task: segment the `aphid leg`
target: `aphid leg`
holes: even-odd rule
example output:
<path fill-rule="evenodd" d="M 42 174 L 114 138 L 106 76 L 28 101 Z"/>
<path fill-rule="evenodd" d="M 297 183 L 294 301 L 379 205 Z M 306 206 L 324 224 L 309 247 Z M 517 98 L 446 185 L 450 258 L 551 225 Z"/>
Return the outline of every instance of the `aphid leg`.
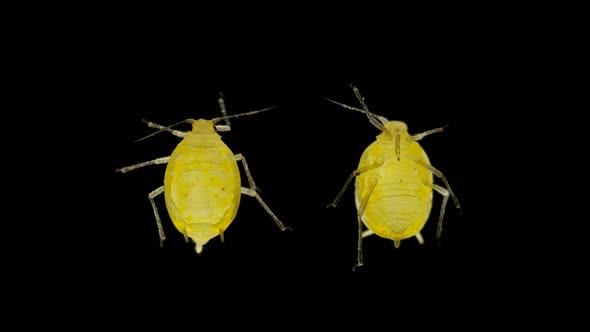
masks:
<path fill-rule="evenodd" d="M 155 123 L 147 120 L 146 119 L 142 119 L 142 122 L 146 123 L 148 127 L 157 129 L 161 130 L 165 130 L 169 132 L 175 136 L 182 138 L 184 138 L 187 134 L 188 133 L 176 130 L 174 130 L 169 128 Z"/>
<path fill-rule="evenodd" d="M 243 155 L 241 153 L 235 155 L 236 160 L 241 161 L 245 171 L 250 187 L 250 188 L 241 187 L 241 193 L 252 197 L 256 198 L 262 206 L 275 222 L 279 228 L 283 231 L 290 230 L 290 227 L 285 226 L 271 210 L 262 199 L 259 193 L 258 193 L 256 185 L 251 175 L 250 171 Z"/>
<path fill-rule="evenodd" d="M 285 226 L 271 210 L 262 199 L 259 194 L 259 193 L 254 190 L 249 188 L 241 187 L 241 193 L 252 197 L 256 198 L 258 201 L 262 206 L 275 222 L 279 228 L 283 231 L 287 230 L 291 230 L 291 228 L 287 226 Z"/>
<path fill-rule="evenodd" d="M 460 212 L 461 214 L 462 210 L 460 204 L 458 200 L 454 194 L 445 176 L 438 170 L 431 165 L 424 163 L 419 163 L 443 181 L 451 197 L 452 197 L 457 208 Z"/>
<path fill-rule="evenodd" d="M 170 156 L 166 156 L 168 157 L 164 157 L 158 158 L 154 160 L 148 161 L 133 165 L 124 167 L 122 168 L 116 169 L 115 172 L 125 173 L 140 168 L 151 165 L 164 164 L 168 163 Z"/>
<path fill-rule="evenodd" d="M 220 235 L 220 239 L 223 244 L 224 241 L 224 232 L 221 230 L 219 231 Z"/>
<path fill-rule="evenodd" d="M 369 188 L 367 194 L 362 198 L 361 203 L 358 209 L 357 222 L 358 220 L 358 232 L 357 255 L 357 263 L 353 266 L 353 270 L 363 265 L 362 248 L 362 240 L 363 236 L 362 225 L 363 225 L 362 218 L 365 209 L 371 194 L 376 186 L 378 181 L 376 177 L 369 177 L 368 182 Z"/>
<path fill-rule="evenodd" d="M 435 184 L 434 183 L 431 187 L 443 196 L 443 200 L 441 204 L 441 209 L 439 217 L 439 220 L 437 228 L 437 232 L 436 237 L 438 238 L 439 244 L 440 246 L 440 238 L 442 231 L 442 229 L 443 219 L 446 207 L 447 202 L 450 195 L 450 191 L 445 188 L 442 187 Z"/>
<path fill-rule="evenodd" d="M 419 141 L 425 137 L 431 134 L 443 132 L 448 126 L 443 126 L 445 127 L 442 127 L 431 130 L 426 131 L 418 134 L 412 135 L 412 137 L 415 141 Z"/>
<path fill-rule="evenodd" d="M 415 236 L 420 245 L 423 245 L 424 243 L 423 237 L 422 236 L 420 232 L 418 232 Z"/>
<path fill-rule="evenodd" d="M 152 191 L 149 195 L 149 199 L 153 209 L 157 224 L 158 231 L 160 240 L 160 247 L 163 247 L 163 242 L 166 238 L 163 229 L 159 215 L 158 210 L 155 203 L 154 198 L 164 192 L 164 186 L 162 186 Z"/>
<path fill-rule="evenodd" d="M 223 95 L 221 92 L 218 101 L 221 111 L 222 112 L 224 121 L 225 121 L 226 125 L 215 125 L 216 131 L 221 132 L 226 132 L 231 130 L 231 126 L 227 113 L 224 100 Z"/>
<path fill-rule="evenodd" d="M 244 156 L 240 153 L 239 153 L 234 156 L 237 161 L 241 161 L 247 178 L 250 188 L 256 191 L 260 191 L 256 185 L 253 178 L 251 174 L 247 163 Z"/>
<path fill-rule="evenodd" d="M 360 168 L 352 172 L 339 193 L 332 203 L 330 203 L 326 206 L 327 208 L 332 207 L 336 207 L 339 201 L 350 183 L 354 177 L 358 176 L 368 171 L 378 167 L 382 166 L 384 161 L 382 159 L 377 161 L 377 163 Z"/>
<path fill-rule="evenodd" d="M 365 238 L 371 235 L 375 234 L 372 230 L 368 229 L 366 230 L 362 233 L 362 238 Z"/>

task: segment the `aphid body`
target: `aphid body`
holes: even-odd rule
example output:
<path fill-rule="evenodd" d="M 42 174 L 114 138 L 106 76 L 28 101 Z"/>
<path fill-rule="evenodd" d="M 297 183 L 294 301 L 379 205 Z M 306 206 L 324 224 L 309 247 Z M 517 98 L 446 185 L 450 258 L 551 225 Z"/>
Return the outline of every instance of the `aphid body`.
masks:
<path fill-rule="evenodd" d="M 416 236 L 424 226 L 429 216 L 432 204 L 432 192 L 433 174 L 419 164 L 423 163 L 430 165 L 430 161 L 421 146 L 408 133 L 405 123 L 397 121 L 389 121 L 384 126 L 386 130 L 377 136 L 377 140 L 366 148 L 360 160 L 358 169 L 369 168 L 380 165 L 371 170 L 357 175 L 355 183 L 355 200 L 357 211 L 361 206 L 363 198 L 367 197 L 364 212 L 361 217 L 364 224 L 373 232 L 381 237 L 393 240 L 397 248 L 401 240 Z"/>
<path fill-rule="evenodd" d="M 233 153 L 225 144 L 215 130 L 212 121 L 200 119 L 194 122 L 192 129 L 177 146 L 173 152 L 167 165 L 164 180 L 164 191 L 166 206 L 171 219 L 178 230 L 195 242 L 197 252 L 201 252 L 203 246 L 211 239 L 223 233 L 235 218 L 239 206 L 241 195 L 241 180 L 237 162 Z"/>
<path fill-rule="evenodd" d="M 428 156 L 418 142 L 427 135 L 443 131 L 444 128 L 439 128 L 415 135 L 409 135 L 406 123 L 399 121 L 390 121 L 384 117 L 369 112 L 358 90 L 353 86 L 353 90 L 364 109 L 356 108 L 327 99 L 345 108 L 365 113 L 373 125 L 381 130 L 375 141 L 366 148 L 361 157 L 358 168 L 353 172 L 333 203 L 328 205 L 335 207 L 354 176 L 355 178 L 355 202 L 358 220 L 358 254 L 356 267 L 362 266 L 362 238 L 374 234 L 393 241 L 396 248 L 400 245 L 401 240 L 415 236 L 421 245 L 424 241 L 420 232 L 427 222 L 432 208 L 433 189 L 443 196 L 436 238 L 440 238 L 444 213 L 449 196 L 454 199 L 456 205 L 460 210 L 460 205 L 443 174 L 431 165 Z M 444 182 L 445 188 L 434 183 L 433 174 Z M 363 224 L 368 228 L 363 233 Z"/>
<path fill-rule="evenodd" d="M 176 124 L 187 122 L 192 123 L 192 130 L 188 132 L 179 131 L 144 120 L 150 128 L 161 129 L 143 139 L 163 131 L 167 131 L 183 139 L 169 156 L 118 169 L 116 171 L 123 173 L 150 165 L 167 163 L 163 185 L 150 193 L 149 197 L 157 223 L 161 247 L 166 239 L 154 198 L 164 192 L 167 211 L 176 229 L 184 235 L 186 242 L 190 238 L 195 244 L 196 253 L 201 253 L 205 244 L 219 235 L 222 241 L 224 232 L 236 217 L 242 194 L 255 197 L 276 223 L 281 230 L 287 229 L 260 197 L 243 154 L 234 154 L 221 139 L 217 132 L 231 130 L 229 118 L 255 114 L 271 108 L 234 115 L 227 116 L 223 96 L 219 96 L 219 104 L 224 117 L 209 120 L 201 119 L 187 119 Z M 241 179 L 237 161 L 241 161 L 249 184 L 249 188 L 241 186 Z M 224 120 L 227 125 L 216 125 L 219 120 Z"/>

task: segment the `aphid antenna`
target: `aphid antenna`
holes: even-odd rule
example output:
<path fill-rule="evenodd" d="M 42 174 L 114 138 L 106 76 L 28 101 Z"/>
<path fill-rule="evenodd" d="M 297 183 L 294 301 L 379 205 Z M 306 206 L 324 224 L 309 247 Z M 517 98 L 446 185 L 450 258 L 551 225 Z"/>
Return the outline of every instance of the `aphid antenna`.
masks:
<path fill-rule="evenodd" d="M 138 142 L 144 140 L 148 138 L 156 135 L 165 131 L 169 131 L 170 132 L 172 127 L 174 127 L 183 123 L 191 123 L 195 120 L 191 119 L 185 119 L 169 126 L 163 128 L 157 131 L 139 139 L 138 139 L 133 142 Z M 147 123 L 149 123 L 150 122 L 145 119 L 142 119 L 142 122 Z"/>
<path fill-rule="evenodd" d="M 338 102 L 326 97 L 323 98 L 330 102 L 340 106 L 347 109 L 359 112 L 364 114 L 366 113 L 364 109 L 362 109 L 354 107 Z M 371 112 L 368 113 L 370 114 L 378 119 L 379 119 L 379 121 L 383 123 L 389 121 L 384 117 L 383 117 Z"/>
<path fill-rule="evenodd" d="M 328 100 L 330 102 L 340 106 L 344 108 L 366 114 L 370 122 L 377 128 L 382 131 L 386 131 L 384 124 L 390 120 L 382 116 L 376 114 L 369 111 L 364 101 L 357 88 L 352 85 L 350 85 L 357 98 L 360 102 L 363 107 L 363 109 L 358 108 L 354 107 L 341 103 L 335 101 L 331 99 L 325 97 L 324 99 Z"/>
<path fill-rule="evenodd" d="M 351 84 L 350 86 L 352 89 L 355 95 L 363 107 L 363 109 L 372 124 L 377 128 L 382 131 L 386 131 L 384 124 L 379 121 L 374 117 L 372 113 L 369 112 L 368 108 L 364 102 L 364 98 L 361 95 L 357 88 Z"/>
<path fill-rule="evenodd" d="M 242 113 L 238 114 L 230 115 L 222 117 L 218 117 L 211 120 L 213 123 L 214 124 L 220 121 L 221 120 L 227 119 L 240 117 L 245 116 L 247 116 L 263 112 L 276 108 L 276 106 L 271 106 L 273 107 L 270 107 L 258 110 Z"/>
<path fill-rule="evenodd" d="M 276 108 L 276 106 L 272 106 L 267 108 L 238 114 L 215 118 L 211 120 L 213 124 L 225 119 L 234 118 L 256 114 Z M 169 126 L 163 128 L 157 131 L 139 139 L 138 139 L 133 142 L 138 142 L 146 139 L 156 135 L 165 131 L 171 131 L 171 128 L 179 125 L 185 123 L 192 123 L 196 120 L 192 119 L 185 119 Z M 146 119 L 142 119 L 142 122 L 149 123 Z"/>

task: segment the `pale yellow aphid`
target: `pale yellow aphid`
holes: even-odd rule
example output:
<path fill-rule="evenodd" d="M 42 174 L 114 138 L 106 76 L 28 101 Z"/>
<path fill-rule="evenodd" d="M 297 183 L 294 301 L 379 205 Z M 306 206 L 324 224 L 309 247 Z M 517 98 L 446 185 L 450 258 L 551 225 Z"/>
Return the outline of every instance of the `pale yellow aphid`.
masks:
<path fill-rule="evenodd" d="M 288 230 L 261 198 L 243 155 L 234 153 L 226 146 L 217 132 L 231 131 L 229 118 L 249 115 L 269 110 L 270 108 L 235 115 L 227 116 L 223 95 L 220 94 L 219 103 L 223 117 L 210 120 L 200 119 L 196 120 L 188 119 L 178 123 L 188 122 L 192 124 L 192 132 L 181 132 L 144 120 L 150 128 L 161 129 L 142 140 L 165 130 L 183 139 L 177 146 L 171 155 L 142 163 L 117 169 L 117 172 L 125 173 L 145 166 L 168 163 L 165 172 L 164 185 L 149 193 L 149 199 L 152 206 L 157 224 L 160 241 L 162 247 L 165 236 L 154 198 L 164 192 L 167 210 L 174 225 L 184 236 L 186 241 L 192 238 L 197 253 L 201 253 L 205 244 L 216 236 L 220 236 L 222 243 L 224 233 L 236 216 L 242 194 L 255 197 L 276 223 L 281 230 Z M 250 188 L 242 187 L 237 161 L 241 160 Z M 215 125 L 219 120 L 224 120 L 226 125 Z"/>
<path fill-rule="evenodd" d="M 443 174 L 431 165 L 427 155 L 418 142 L 427 135 L 444 131 L 442 127 L 414 135 L 410 135 L 404 122 L 388 120 L 384 117 L 369 112 L 357 88 L 352 88 L 363 109 L 356 108 L 327 99 L 345 108 L 365 113 L 372 124 L 381 131 L 376 141 L 367 147 L 361 157 L 358 169 L 353 172 L 336 198 L 329 206 L 335 207 L 352 179 L 356 176 L 355 187 L 355 202 L 357 210 L 358 228 L 358 252 L 357 263 L 352 269 L 363 265 L 362 254 L 362 239 L 373 234 L 393 241 L 397 249 L 401 240 L 415 236 L 421 245 L 423 241 L 421 231 L 429 217 L 432 205 L 433 189 L 443 196 L 436 237 L 440 239 L 444 213 L 450 195 L 459 210 L 460 205 Z M 446 188 L 433 183 L 433 174 L 443 181 Z M 363 222 L 368 229 L 363 232 Z"/>

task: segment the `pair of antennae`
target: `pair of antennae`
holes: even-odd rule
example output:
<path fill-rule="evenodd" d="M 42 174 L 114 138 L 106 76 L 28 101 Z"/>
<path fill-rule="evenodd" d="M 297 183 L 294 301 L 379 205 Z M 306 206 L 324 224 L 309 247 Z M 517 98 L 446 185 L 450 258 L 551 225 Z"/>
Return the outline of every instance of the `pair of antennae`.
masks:
<path fill-rule="evenodd" d="M 276 108 L 276 106 L 265 108 L 263 109 L 227 116 L 224 111 L 224 116 L 220 117 L 214 118 L 210 121 L 214 124 L 222 120 L 226 120 L 231 118 L 235 118 L 245 116 L 256 114 Z M 185 123 L 192 123 L 197 120 L 191 119 L 185 119 L 169 126 L 161 128 L 161 129 L 137 140 L 134 142 L 138 142 L 166 131 L 172 132 L 171 128 L 179 125 Z M 223 100 L 221 96 L 220 101 L 221 99 L 220 106 Z M 142 120 L 146 123 L 148 121 Z"/>
<path fill-rule="evenodd" d="M 351 84 L 350 86 L 363 108 L 361 109 L 344 104 L 335 101 L 325 97 L 325 99 L 344 108 L 352 110 L 366 114 L 370 122 L 377 128 L 381 131 L 386 131 L 384 124 L 389 121 L 386 118 L 370 112 L 364 101 L 364 99 L 357 88 Z"/>
<path fill-rule="evenodd" d="M 382 131 L 386 131 L 384 124 L 388 121 L 386 118 L 370 112 L 364 101 L 364 99 L 357 88 L 351 84 L 350 86 L 363 108 L 361 109 L 337 102 L 328 98 L 325 99 L 344 108 L 360 112 L 366 114 L 370 122 L 377 128 Z M 276 106 L 258 110 L 227 116 L 225 113 L 225 106 L 223 100 L 223 95 L 220 93 L 219 103 L 225 116 L 211 119 L 213 125 L 221 120 L 225 120 L 229 123 L 228 119 L 256 114 L 276 108 Z M 184 123 L 193 123 L 195 119 L 185 119 L 169 126 L 161 128 L 161 129 L 151 134 L 134 141 L 138 142 L 166 131 L 172 132 L 171 128 Z"/>

